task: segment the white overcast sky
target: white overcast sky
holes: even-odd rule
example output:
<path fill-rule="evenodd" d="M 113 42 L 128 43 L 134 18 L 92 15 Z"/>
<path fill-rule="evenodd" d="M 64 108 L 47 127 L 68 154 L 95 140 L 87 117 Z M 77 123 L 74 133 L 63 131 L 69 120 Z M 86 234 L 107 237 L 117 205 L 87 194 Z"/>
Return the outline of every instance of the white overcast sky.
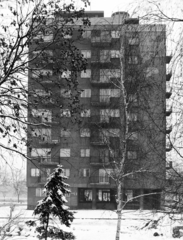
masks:
<path fill-rule="evenodd" d="M 99 10 L 104 11 L 104 16 L 106 17 L 110 17 L 112 13 L 116 12 L 117 11 L 127 11 L 129 9 L 129 5 L 132 3 L 137 2 L 133 0 L 90 0 L 91 4 L 90 7 L 87 8 L 87 10 L 92 10 L 90 11 Z"/>

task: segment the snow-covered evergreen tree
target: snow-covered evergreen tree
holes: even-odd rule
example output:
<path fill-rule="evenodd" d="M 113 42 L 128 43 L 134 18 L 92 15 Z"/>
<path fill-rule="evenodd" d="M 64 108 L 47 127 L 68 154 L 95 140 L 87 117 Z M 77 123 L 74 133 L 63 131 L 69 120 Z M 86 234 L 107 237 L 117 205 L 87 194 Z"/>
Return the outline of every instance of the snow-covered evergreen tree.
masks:
<path fill-rule="evenodd" d="M 29 221 L 27 225 L 36 225 L 36 229 L 39 234 L 39 239 L 43 239 L 47 240 L 48 237 L 52 239 L 75 239 L 74 235 L 70 232 L 66 232 L 62 230 L 62 229 L 58 227 L 58 220 L 63 225 L 69 227 L 74 218 L 73 214 L 65 204 L 67 201 L 65 195 L 70 193 L 69 187 L 70 186 L 63 181 L 68 178 L 64 176 L 63 168 L 59 164 L 55 170 L 49 177 L 47 182 L 44 187 L 45 195 L 46 195 L 43 199 L 39 201 L 34 211 L 34 215 L 38 215 L 38 220 L 39 224 L 37 224 L 37 221 Z M 55 224 L 52 223 L 54 219 Z"/>

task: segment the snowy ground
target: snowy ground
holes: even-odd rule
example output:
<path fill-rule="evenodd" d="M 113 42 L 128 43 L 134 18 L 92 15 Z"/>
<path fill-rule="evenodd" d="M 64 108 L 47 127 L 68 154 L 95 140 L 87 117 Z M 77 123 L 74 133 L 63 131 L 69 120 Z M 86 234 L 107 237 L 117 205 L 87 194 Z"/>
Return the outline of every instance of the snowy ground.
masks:
<path fill-rule="evenodd" d="M 173 226 L 178 225 L 183 225 L 183 223 L 173 221 L 166 215 L 160 222 L 157 229 L 152 228 L 144 227 L 146 223 L 153 219 L 157 219 L 164 214 L 159 213 L 155 213 L 150 211 L 124 211 L 123 213 L 121 227 L 121 240 L 150 240 L 158 238 L 158 240 L 173 239 L 172 234 L 172 230 Z M 75 214 L 75 219 L 71 227 L 71 229 L 76 237 L 76 240 L 99 240 L 103 239 L 108 240 L 115 240 L 116 224 L 117 224 L 116 213 L 112 211 L 102 210 L 77 210 Z M 15 236 L 4 238 L 7 240 L 22 240 L 20 239 L 36 240 L 34 229 L 30 230 L 24 226 L 24 222 L 29 220 L 32 216 L 32 211 L 25 210 L 26 207 L 16 206 L 12 216 L 19 214 L 19 218 L 17 221 L 18 225 L 23 228 L 21 235 L 25 235 L 28 237 L 22 236 Z M 0 227 L 6 222 L 10 212 L 10 208 L 0 206 Z M 13 235 L 17 235 L 17 228 L 11 228 Z M 160 235 L 157 237 L 153 236 L 155 232 Z"/>

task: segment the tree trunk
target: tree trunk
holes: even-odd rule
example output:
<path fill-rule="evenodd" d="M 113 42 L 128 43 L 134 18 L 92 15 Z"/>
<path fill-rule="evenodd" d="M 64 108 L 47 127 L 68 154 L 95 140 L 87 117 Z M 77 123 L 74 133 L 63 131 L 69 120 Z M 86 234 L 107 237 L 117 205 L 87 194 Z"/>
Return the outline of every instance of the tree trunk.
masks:
<path fill-rule="evenodd" d="M 48 234 L 48 230 L 49 220 L 49 213 L 48 215 L 45 229 L 45 240 L 47 240 L 48 235 L 47 237 Z"/>
<path fill-rule="evenodd" d="M 118 185 L 117 194 L 118 196 L 117 197 L 118 203 L 117 208 L 117 212 L 118 218 L 117 223 L 116 236 L 116 240 L 119 240 L 120 238 L 121 224 L 122 208 L 122 199 L 123 201 L 122 194 L 122 185 L 121 181 Z"/>

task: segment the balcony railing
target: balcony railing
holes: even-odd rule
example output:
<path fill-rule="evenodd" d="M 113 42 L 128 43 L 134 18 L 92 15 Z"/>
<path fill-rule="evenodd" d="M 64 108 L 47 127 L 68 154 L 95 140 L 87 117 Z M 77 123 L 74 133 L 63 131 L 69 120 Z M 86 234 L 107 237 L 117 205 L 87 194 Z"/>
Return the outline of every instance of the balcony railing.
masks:
<path fill-rule="evenodd" d="M 94 106 L 106 106 L 110 105 L 111 101 L 110 95 L 95 95 L 91 97 L 91 105 Z"/>
<path fill-rule="evenodd" d="M 172 87 L 167 87 L 166 93 L 166 97 L 167 99 L 171 97 L 172 93 Z"/>
<path fill-rule="evenodd" d="M 46 145 L 55 145 L 59 144 L 60 141 L 57 139 L 54 140 L 53 138 L 52 140 L 50 139 L 48 140 L 41 140 L 40 139 L 39 144 Z"/>
<path fill-rule="evenodd" d="M 172 168 L 172 161 L 167 161 L 166 164 L 166 168 L 167 170 Z"/>
<path fill-rule="evenodd" d="M 90 157 L 90 164 L 93 165 L 104 166 L 105 165 L 106 166 L 110 164 L 111 162 L 110 161 L 110 157 L 105 157 L 94 156 Z"/>
<path fill-rule="evenodd" d="M 97 114 L 99 115 L 92 115 L 90 119 L 90 123 L 96 125 L 103 126 L 107 126 L 111 125 L 109 126 L 115 125 L 115 126 L 119 124 L 120 122 L 120 118 L 118 117 L 112 117 L 104 116 Z"/>
<path fill-rule="evenodd" d="M 172 125 L 170 125 L 166 127 L 166 134 L 167 134 L 171 133 L 172 129 Z"/>
<path fill-rule="evenodd" d="M 172 112 L 172 106 L 167 106 L 166 111 L 166 116 L 170 116 L 170 115 Z"/>
<path fill-rule="evenodd" d="M 45 184 L 47 182 L 47 178 L 49 177 L 44 176 L 40 176 L 39 178 L 39 182 Z"/>
<path fill-rule="evenodd" d="M 53 157 L 53 158 L 49 156 L 44 156 L 46 157 L 42 156 L 34 156 L 36 157 L 31 157 L 31 160 L 35 160 L 37 162 L 41 164 L 39 165 L 58 165 L 60 161 L 60 158 L 58 157 Z"/>
<path fill-rule="evenodd" d="M 168 152 L 172 150 L 172 144 L 169 142 L 167 142 L 166 145 L 166 152 Z"/>
<path fill-rule="evenodd" d="M 106 138 L 105 140 L 104 137 L 96 136 L 92 137 L 91 136 L 90 141 L 91 145 L 98 146 L 105 146 L 109 144 L 109 140 L 108 142 Z"/>
<path fill-rule="evenodd" d="M 166 81 L 170 81 L 170 80 L 172 76 L 172 72 L 168 72 L 170 73 L 166 74 Z"/>
<path fill-rule="evenodd" d="M 111 182 L 110 176 L 106 175 L 108 176 L 91 176 L 89 179 L 90 184 L 110 184 Z"/>
<path fill-rule="evenodd" d="M 168 56 L 166 56 L 166 64 L 169 64 L 172 58 L 172 56 L 170 55 Z"/>
<path fill-rule="evenodd" d="M 90 79 L 91 85 L 95 86 L 99 86 L 108 87 L 112 85 L 114 83 L 109 79 L 105 81 L 101 81 L 100 79 L 98 80 L 94 79 L 96 78 L 92 78 Z"/>
<path fill-rule="evenodd" d="M 109 46 L 111 42 L 111 38 L 112 40 L 111 36 L 104 36 L 106 37 L 98 36 L 92 36 L 91 39 L 91 44 L 97 46 L 97 45 L 102 46 Z"/>

